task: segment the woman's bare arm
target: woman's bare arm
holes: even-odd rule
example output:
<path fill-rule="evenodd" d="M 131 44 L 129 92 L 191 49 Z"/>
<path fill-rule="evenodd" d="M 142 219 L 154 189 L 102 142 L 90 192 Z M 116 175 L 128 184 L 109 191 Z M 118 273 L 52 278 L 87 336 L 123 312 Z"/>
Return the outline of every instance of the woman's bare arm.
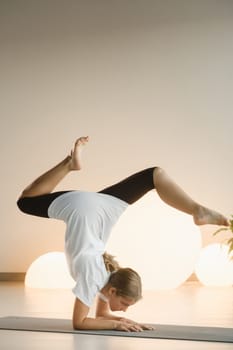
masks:
<path fill-rule="evenodd" d="M 106 329 L 125 331 L 141 331 L 142 329 L 139 325 L 135 324 L 126 323 L 126 322 L 115 319 L 108 319 L 104 317 L 98 318 L 100 317 L 94 318 L 92 318 L 88 317 L 89 307 L 87 306 L 83 303 L 77 298 L 76 298 L 74 306 L 73 315 L 73 328 L 76 329 L 83 329 L 83 330 L 87 329 L 104 330 L 102 329 L 108 330 Z"/>
<path fill-rule="evenodd" d="M 130 319 L 118 316 L 116 316 L 110 313 L 110 309 L 108 303 L 99 298 L 98 298 L 97 302 L 96 311 L 96 317 L 103 320 L 112 320 L 117 321 L 129 326 L 133 326 L 137 327 L 137 331 L 147 330 L 151 330 L 155 329 L 152 326 L 138 323 Z"/>
<path fill-rule="evenodd" d="M 89 307 L 81 302 L 81 301 L 82 300 L 76 299 L 74 304 L 73 319 L 73 328 L 76 329 L 113 329 L 121 331 L 134 332 L 140 331 L 142 329 L 136 325 L 128 324 L 125 322 L 112 319 L 98 318 L 99 317 L 95 318 L 88 317 Z"/>
<path fill-rule="evenodd" d="M 95 318 L 92 318 L 88 317 L 89 309 L 90 308 L 83 303 L 77 298 L 76 298 L 74 306 L 73 315 L 73 328 L 76 329 L 116 329 L 117 327 L 117 323 L 112 320 L 103 320 Z"/>

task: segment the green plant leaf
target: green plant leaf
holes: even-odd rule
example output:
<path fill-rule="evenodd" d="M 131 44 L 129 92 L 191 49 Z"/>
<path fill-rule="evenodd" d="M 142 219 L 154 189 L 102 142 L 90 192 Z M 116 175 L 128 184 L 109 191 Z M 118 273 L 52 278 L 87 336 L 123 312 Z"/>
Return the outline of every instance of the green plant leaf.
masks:
<path fill-rule="evenodd" d="M 233 250 L 233 241 L 229 246 L 228 254 L 229 253 L 230 254 Z"/>
<path fill-rule="evenodd" d="M 219 233 L 223 231 L 225 231 L 229 230 L 229 227 L 223 227 L 219 229 L 213 233 L 213 237 L 214 236 Z"/>
<path fill-rule="evenodd" d="M 223 231 L 231 231 L 232 235 L 233 233 L 233 213 L 231 216 L 232 219 L 229 220 L 229 226 L 225 227 L 221 227 L 216 231 L 213 233 L 213 237 L 214 236 Z M 230 255 L 233 251 L 233 237 L 229 238 L 226 242 L 226 243 L 228 246 L 228 255 Z M 233 260 L 233 254 L 230 259 Z"/>
<path fill-rule="evenodd" d="M 229 245 L 233 244 L 233 238 L 230 238 L 227 242 L 228 246 Z"/>

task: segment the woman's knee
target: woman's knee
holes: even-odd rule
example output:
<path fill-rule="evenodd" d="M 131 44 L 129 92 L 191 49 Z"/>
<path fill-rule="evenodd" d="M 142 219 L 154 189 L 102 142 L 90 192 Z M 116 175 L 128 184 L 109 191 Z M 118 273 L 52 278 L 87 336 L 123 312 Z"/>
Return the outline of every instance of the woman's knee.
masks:
<path fill-rule="evenodd" d="M 156 183 L 158 179 L 158 177 L 161 177 L 161 175 L 165 174 L 165 170 L 162 168 L 158 166 L 154 168 L 153 175 L 153 179 L 155 187 L 156 187 Z"/>

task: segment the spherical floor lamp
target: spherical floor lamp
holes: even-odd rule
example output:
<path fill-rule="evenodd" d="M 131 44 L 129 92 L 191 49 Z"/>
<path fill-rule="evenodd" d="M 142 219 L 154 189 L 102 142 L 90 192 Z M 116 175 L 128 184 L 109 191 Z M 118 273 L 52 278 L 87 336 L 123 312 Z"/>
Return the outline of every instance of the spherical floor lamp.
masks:
<path fill-rule="evenodd" d="M 145 196 L 140 200 L 127 209 L 115 227 L 106 250 L 116 256 L 122 266 L 130 266 L 140 273 L 143 283 L 143 288 L 149 290 L 164 290 L 173 289 L 179 286 L 188 279 L 193 272 L 200 252 L 202 242 L 200 228 L 194 224 L 192 216 L 183 213 L 167 205 L 152 191 Z"/>
<path fill-rule="evenodd" d="M 65 256 L 63 252 L 50 252 L 40 256 L 35 260 L 31 264 L 27 271 L 25 279 L 25 286 L 30 288 L 34 288 L 49 289 L 58 288 L 62 289 L 74 287 L 75 282 L 70 276 L 69 274 Z"/>
<path fill-rule="evenodd" d="M 229 248 L 227 245 L 216 243 L 208 245 L 201 250 L 199 258 L 195 268 L 195 272 L 198 278 L 203 285 L 208 286 L 220 287 L 227 286 L 233 286 L 233 261 L 232 259 L 233 255 L 233 251 L 229 256 L 228 252 Z"/>

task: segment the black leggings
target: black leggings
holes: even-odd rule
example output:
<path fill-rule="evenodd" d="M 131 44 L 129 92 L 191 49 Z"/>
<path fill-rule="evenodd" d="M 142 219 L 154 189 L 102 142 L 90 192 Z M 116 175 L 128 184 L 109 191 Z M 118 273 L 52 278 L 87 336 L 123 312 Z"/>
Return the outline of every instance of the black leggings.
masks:
<path fill-rule="evenodd" d="M 98 192 L 114 196 L 128 203 L 128 204 L 132 204 L 135 202 L 148 192 L 154 188 L 153 174 L 155 167 L 149 168 L 136 173 L 128 177 L 122 181 L 117 183 Z M 48 218 L 48 209 L 53 200 L 59 196 L 70 191 L 60 191 L 32 197 L 24 197 L 20 198 L 17 202 L 19 209 L 25 213 L 36 216 Z"/>

